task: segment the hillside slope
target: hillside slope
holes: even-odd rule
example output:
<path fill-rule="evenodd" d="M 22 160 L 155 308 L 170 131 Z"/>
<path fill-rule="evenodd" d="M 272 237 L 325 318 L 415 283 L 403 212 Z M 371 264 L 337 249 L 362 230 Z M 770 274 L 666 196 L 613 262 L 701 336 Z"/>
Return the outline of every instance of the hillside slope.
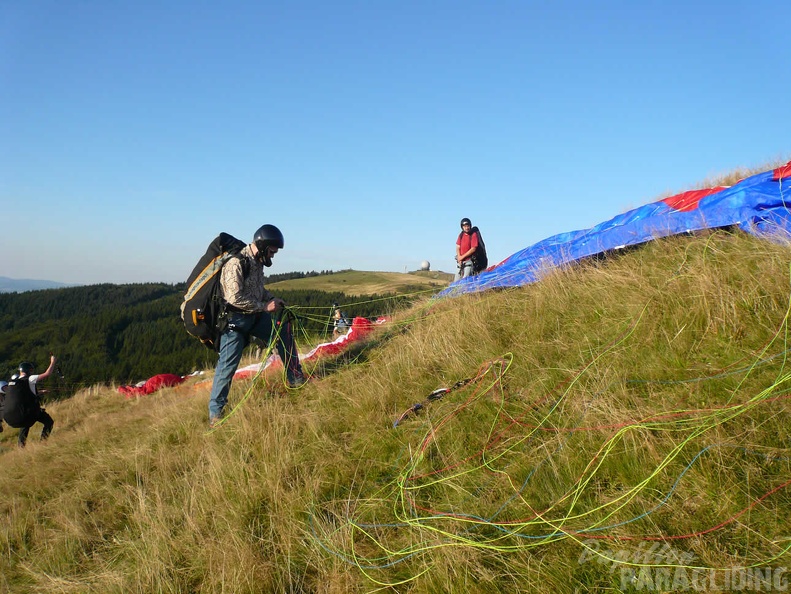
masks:
<path fill-rule="evenodd" d="M 1 433 L 0 515 L 0 592 L 599 592 L 671 589 L 702 582 L 707 590 L 732 589 L 737 580 L 780 579 L 791 561 L 791 403 L 788 396 L 789 247 L 742 235 L 720 232 L 653 242 L 615 258 L 558 271 L 532 286 L 451 299 L 427 300 L 397 316 L 394 322 L 352 353 L 312 368 L 314 380 L 298 391 L 285 391 L 274 376 L 255 383 L 235 382 L 231 397 L 240 406 L 218 431 L 206 433 L 207 384 L 193 384 L 129 402 L 109 389 L 90 389 L 47 409 L 57 422 L 50 442 L 38 444 L 36 429 L 26 450 L 15 449 L 16 430 Z"/>
<path fill-rule="evenodd" d="M 274 292 L 288 290 L 308 290 L 334 292 L 339 291 L 349 296 L 414 292 L 435 292 L 446 287 L 453 278 L 453 275 L 437 271 L 422 271 L 410 273 L 379 272 L 347 270 L 327 275 L 322 275 L 273 283 L 267 287 Z"/>
<path fill-rule="evenodd" d="M 23 359 L 45 364 L 51 352 L 56 352 L 65 381 L 58 382 L 57 397 L 65 398 L 84 386 L 99 382 L 135 383 L 160 373 L 183 374 L 215 365 L 216 354 L 207 350 L 194 338 L 188 335 L 179 316 L 185 286 L 160 283 L 118 285 L 108 284 L 28 292 L 0 294 L 0 378 L 9 378 Z M 267 285 L 301 317 L 301 345 L 314 344 L 331 332 L 331 317 L 334 303 L 339 303 L 350 316 L 373 317 L 386 316 L 398 305 L 437 292 L 448 284 L 438 273 L 399 274 L 348 272 L 300 279 Z"/>

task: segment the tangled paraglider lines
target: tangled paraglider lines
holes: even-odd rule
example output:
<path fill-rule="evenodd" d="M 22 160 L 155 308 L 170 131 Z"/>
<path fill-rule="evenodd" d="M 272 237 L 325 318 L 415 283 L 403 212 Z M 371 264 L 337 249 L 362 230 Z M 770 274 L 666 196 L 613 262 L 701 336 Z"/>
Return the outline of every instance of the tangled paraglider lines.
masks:
<path fill-rule="evenodd" d="M 511 354 L 483 364 L 474 377 L 431 393 L 424 401 L 409 408 L 394 423 L 395 433 L 412 428 L 417 441 L 405 435 L 404 455 L 393 465 L 391 482 L 356 485 L 357 491 L 369 495 L 314 503 L 309 520 L 314 540 L 326 551 L 359 568 L 375 583 L 387 587 L 415 579 L 430 568 L 429 552 L 445 547 L 468 547 L 511 554 L 569 539 L 593 555 L 608 555 L 590 544 L 593 540 L 636 541 L 682 541 L 699 538 L 758 517 L 771 498 L 791 485 L 787 478 L 791 457 L 765 444 L 744 443 L 729 434 L 737 419 L 769 419 L 784 414 L 791 374 L 785 369 L 789 348 L 770 355 L 772 344 L 786 345 L 788 311 L 781 328 L 753 361 L 702 377 L 652 382 L 689 387 L 726 378 L 736 381 L 716 404 L 690 408 L 690 393 L 686 393 L 673 408 L 638 406 L 603 412 L 602 394 L 632 394 L 651 380 L 620 379 L 594 392 L 586 382 L 588 372 L 624 346 L 643 314 L 618 338 L 592 355 L 586 365 L 554 390 L 529 403 L 522 392 L 509 389 L 508 374 L 515 360 Z M 707 474 L 727 471 L 736 476 L 749 464 L 761 466 L 765 475 L 721 506 L 718 493 L 694 494 L 705 488 Z M 789 552 L 791 537 L 766 534 L 763 539 L 770 544 L 744 566 L 761 566 Z M 745 381 L 760 370 L 764 387 L 745 395 Z M 412 565 L 397 577 L 382 570 L 407 562 Z M 684 520 L 697 512 L 709 523 L 705 525 Z M 643 418 L 626 418 L 637 411 L 646 411 Z M 589 419 L 601 420 L 604 415 L 610 422 L 589 423 Z"/>

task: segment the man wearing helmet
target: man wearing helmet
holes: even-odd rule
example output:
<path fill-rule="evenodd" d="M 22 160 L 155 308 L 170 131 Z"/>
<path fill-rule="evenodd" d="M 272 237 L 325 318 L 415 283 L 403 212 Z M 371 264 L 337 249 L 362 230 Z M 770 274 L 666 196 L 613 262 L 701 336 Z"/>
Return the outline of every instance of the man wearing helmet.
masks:
<path fill-rule="evenodd" d="M 467 277 L 474 274 L 474 270 L 472 257 L 479 245 L 478 238 L 478 234 L 472 232 L 472 226 L 469 218 L 463 218 L 460 222 L 461 230 L 456 243 L 456 260 L 458 268 L 455 280 Z"/>
<path fill-rule="evenodd" d="M 285 368 L 289 387 L 295 388 L 305 382 L 290 326 L 286 321 L 275 324 L 272 315 L 281 312 L 285 302 L 265 289 L 263 267 L 271 266 L 274 255 L 285 246 L 283 236 L 277 226 L 266 224 L 259 228 L 254 235 L 253 242 L 244 247 L 237 257 L 230 259 L 222 268 L 220 282 L 220 293 L 226 303 L 227 327 L 219 337 L 219 358 L 215 371 L 209 404 L 209 422 L 212 427 L 221 418 L 226 405 L 233 376 L 237 369 L 244 349 L 253 335 L 266 343 L 276 334 L 276 348 Z"/>
<path fill-rule="evenodd" d="M 38 382 L 50 376 L 55 366 L 56 358 L 52 354 L 49 366 L 45 372 L 39 375 L 34 374 L 35 366 L 29 362 L 24 362 L 19 365 L 19 375 L 8 382 L 2 408 L 3 418 L 10 427 L 19 428 L 18 445 L 24 447 L 31 427 L 37 422 L 43 423 L 41 441 L 46 440 L 51 432 L 55 422 L 48 413 L 42 408 L 37 389 Z"/>

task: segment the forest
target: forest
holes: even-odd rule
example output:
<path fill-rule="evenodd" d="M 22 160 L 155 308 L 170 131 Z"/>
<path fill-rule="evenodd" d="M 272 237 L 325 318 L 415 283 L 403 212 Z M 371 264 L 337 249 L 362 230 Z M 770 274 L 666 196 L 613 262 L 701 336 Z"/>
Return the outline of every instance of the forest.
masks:
<path fill-rule="evenodd" d="M 6 379 L 15 373 L 20 361 L 32 361 L 40 372 L 48 365 L 50 352 L 58 357 L 58 371 L 50 397 L 54 399 L 66 398 L 83 386 L 108 383 L 125 384 L 138 382 L 160 373 L 186 374 L 196 370 L 212 368 L 218 356 L 187 333 L 180 318 L 180 308 L 186 284 L 143 283 L 139 284 L 104 284 L 24 292 L 0 294 L 0 378 Z M 331 332 L 330 318 L 334 304 L 341 304 L 350 316 L 374 317 L 386 315 L 409 300 L 410 296 L 370 295 L 357 298 L 347 307 L 349 299 L 344 293 L 299 290 L 277 292 L 297 312 L 300 335 L 317 341 Z"/>

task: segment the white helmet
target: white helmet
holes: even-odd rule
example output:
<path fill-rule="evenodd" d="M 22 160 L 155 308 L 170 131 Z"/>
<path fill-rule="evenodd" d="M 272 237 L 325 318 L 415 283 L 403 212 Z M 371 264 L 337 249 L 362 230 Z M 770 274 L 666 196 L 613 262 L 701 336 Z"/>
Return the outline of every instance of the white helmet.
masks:
<path fill-rule="evenodd" d="M 8 382 L 0 380 L 0 393 L 5 394 L 7 388 Z"/>

